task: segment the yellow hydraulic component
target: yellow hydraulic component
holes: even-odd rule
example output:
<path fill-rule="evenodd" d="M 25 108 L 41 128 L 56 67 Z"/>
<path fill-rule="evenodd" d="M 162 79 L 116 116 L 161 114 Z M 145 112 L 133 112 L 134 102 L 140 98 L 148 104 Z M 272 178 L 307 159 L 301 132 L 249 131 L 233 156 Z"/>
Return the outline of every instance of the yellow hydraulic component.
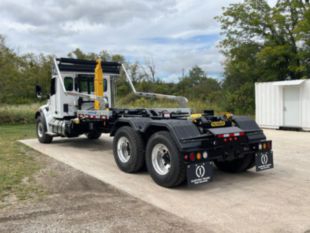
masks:
<path fill-rule="evenodd" d="M 226 122 L 221 120 L 219 121 L 215 121 L 211 122 L 211 127 L 221 127 L 226 125 Z M 197 114 L 190 114 L 192 115 L 188 118 L 191 120 L 192 120 L 192 122 L 196 123 L 198 118 L 200 118 L 204 115 L 200 113 Z M 227 116 L 225 114 L 225 118 L 226 117 L 232 117 L 232 114 L 230 115 L 229 116 L 227 112 Z"/>
<path fill-rule="evenodd" d="M 191 121 L 195 123 L 197 121 L 195 120 L 203 116 L 201 115 L 203 114 L 197 113 L 199 114 L 195 113 L 197 114 L 191 114 L 189 118 L 188 116 L 188 119 L 193 120 Z"/>
<path fill-rule="evenodd" d="M 202 117 L 202 114 L 201 113 L 197 113 L 195 114 L 191 114 L 190 118 L 191 116 L 191 119 L 196 119 Z"/>
<path fill-rule="evenodd" d="M 97 59 L 97 63 L 95 69 L 94 89 L 95 98 L 96 98 L 94 102 L 94 109 L 96 110 L 100 110 L 101 106 L 100 107 L 100 102 L 98 99 L 103 97 L 104 93 L 103 73 L 103 72 L 101 64 L 101 59 Z"/>
<path fill-rule="evenodd" d="M 225 119 L 230 120 L 232 119 L 233 115 L 232 113 L 228 112 L 224 113 L 224 115 Z"/>

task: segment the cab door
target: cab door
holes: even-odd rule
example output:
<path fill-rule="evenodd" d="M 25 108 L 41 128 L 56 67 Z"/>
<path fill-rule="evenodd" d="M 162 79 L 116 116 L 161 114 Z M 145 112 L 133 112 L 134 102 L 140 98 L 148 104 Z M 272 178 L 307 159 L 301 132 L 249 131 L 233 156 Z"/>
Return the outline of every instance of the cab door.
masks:
<path fill-rule="evenodd" d="M 53 116 L 53 117 L 57 116 L 58 112 L 57 111 L 57 105 L 56 107 L 57 103 L 56 97 L 57 87 L 57 76 L 53 76 L 51 80 L 50 91 L 49 105 L 49 109 L 51 112 Z"/>

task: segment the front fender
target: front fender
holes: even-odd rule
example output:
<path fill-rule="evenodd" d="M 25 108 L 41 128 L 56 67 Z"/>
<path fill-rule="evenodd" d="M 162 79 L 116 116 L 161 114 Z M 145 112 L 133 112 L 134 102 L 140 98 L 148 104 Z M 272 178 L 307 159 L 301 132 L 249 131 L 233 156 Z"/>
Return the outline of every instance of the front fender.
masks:
<path fill-rule="evenodd" d="M 35 119 L 39 118 L 37 117 L 42 117 L 43 121 L 46 126 L 47 132 L 51 132 L 52 133 L 50 130 L 50 128 L 48 123 L 51 117 L 49 113 L 49 110 L 48 105 L 44 105 L 42 106 L 36 111 L 35 115 Z"/>

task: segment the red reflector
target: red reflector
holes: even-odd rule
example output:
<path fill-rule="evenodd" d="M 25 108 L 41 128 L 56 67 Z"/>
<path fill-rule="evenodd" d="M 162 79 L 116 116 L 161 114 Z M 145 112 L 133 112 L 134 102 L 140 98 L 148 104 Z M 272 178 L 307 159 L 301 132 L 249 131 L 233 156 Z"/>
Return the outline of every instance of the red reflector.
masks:
<path fill-rule="evenodd" d="M 266 145 L 266 149 L 271 150 L 272 148 L 272 146 L 271 142 L 267 142 Z"/>
<path fill-rule="evenodd" d="M 193 161 L 195 160 L 195 153 L 193 151 L 190 155 L 190 160 Z"/>
<path fill-rule="evenodd" d="M 188 160 L 189 156 L 187 154 L 185 155 L 184 156 L 184 160 Z"/>
<path fill-rule="evenodd" d="M 236 134 L 232 133 L 228 135 L 231 137 L 234 137 L 235 135 Z"/>
<path fill-rule="evenodd" d="M 245 136 L 245 132 L 240 132 L 240 134 L 239 132 L 240 136 Z"/>
<path fill-rule="evenodd" d="M 224 134 L 220 134 L 216 136 L 219 138 L 224 138 Z"/>

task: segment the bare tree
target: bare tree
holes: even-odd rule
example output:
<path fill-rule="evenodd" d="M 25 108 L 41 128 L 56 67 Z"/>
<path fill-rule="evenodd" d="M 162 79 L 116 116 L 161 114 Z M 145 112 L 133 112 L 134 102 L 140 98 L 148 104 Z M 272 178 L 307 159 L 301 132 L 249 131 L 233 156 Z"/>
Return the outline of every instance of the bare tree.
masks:
<path fill-rule="evenodd" d="M 145 65 L 140 67 L 142 68 L 143 71 L 145 79 L 146 78 L 152 82 L 155 82 L 156 80 L 156 67 L 154 61 L 152 57 L 151 57 L 147 59 L 145 59 Z"/>

